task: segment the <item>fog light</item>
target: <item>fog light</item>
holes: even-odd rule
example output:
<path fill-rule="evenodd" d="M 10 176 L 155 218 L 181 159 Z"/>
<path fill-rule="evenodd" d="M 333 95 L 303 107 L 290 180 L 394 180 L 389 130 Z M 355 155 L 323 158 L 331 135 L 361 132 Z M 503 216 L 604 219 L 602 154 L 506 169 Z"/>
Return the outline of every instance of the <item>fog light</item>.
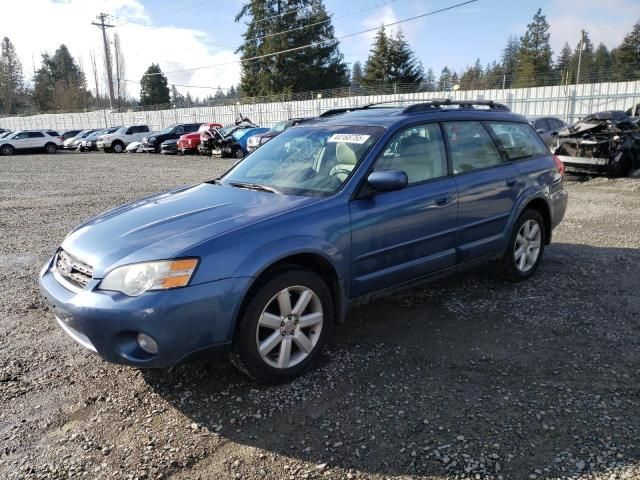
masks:
<path fill-rule="evenodd" d="M 158 345 L 156 341 L 151 337 L 143 333 L 138 333 L 137 337 L 137 341 L 141 349 L 150 354 L 154 355 L 158 353 Z"/>

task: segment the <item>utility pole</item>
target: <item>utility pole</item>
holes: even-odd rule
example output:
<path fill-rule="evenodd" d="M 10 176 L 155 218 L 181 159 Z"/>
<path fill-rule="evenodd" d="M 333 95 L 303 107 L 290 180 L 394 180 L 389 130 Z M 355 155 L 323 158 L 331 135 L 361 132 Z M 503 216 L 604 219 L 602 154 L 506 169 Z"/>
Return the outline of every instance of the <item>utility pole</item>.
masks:
<path fill-rule="evenodd" d="M 581 37 L 579 49 L 579 56 L 577 70 L 576 85 L 580 84 L 579 83 L 580 77 L 581 63 L 582 55 L 584 47 L 584 38 L 585 32 L 583 29 L 581 32 Z"/>
<path fill-rule="evenodd" d="M 102 31 L 104 46 L 104 51 L 107 73 L 108 80 L 109 94 L 110 108 L 113 109 L 114 97 L 113 79 L 112 75 L 111 58 L 108 41 L 107 38 L 106 29 L 115 27 L 115 25 L 105 23 L 109 15 L 104 13 L 100 13 L 97 17 L 100 23 L 96 22 L 92 22 L 92 25 L 99 27 Z"/>

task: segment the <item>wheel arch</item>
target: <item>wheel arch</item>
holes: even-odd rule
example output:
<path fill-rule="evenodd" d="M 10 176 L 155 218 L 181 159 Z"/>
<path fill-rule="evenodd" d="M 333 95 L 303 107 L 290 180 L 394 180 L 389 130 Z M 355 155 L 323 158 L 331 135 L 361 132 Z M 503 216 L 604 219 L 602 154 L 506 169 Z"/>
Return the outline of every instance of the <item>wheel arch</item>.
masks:
<path fill-rule="evenodd" d="M 246 303 L 252 292 L 260 286 L 262 281 L 269 276 L 279 271 L 297 267 L 311 271 L 320 276 L 327 285 L 331 293 L 336 323 L 343 323 L 346 313 L 346 306 L 344 286 L 337 269 L 330 259 L 318 251 L 307 250 L 294 252 L 280 256 L 261 266 L 259 270 L 252 276 L 252 280 L 245 291 L 241 305 L 236 313 L 234 331 L 237 324 L 237 320 L 241 315 Z"/>
<path fill-rule="evenodd" d="M 544 198 L 538 197 L 527 201 L 521 210 L 520 214 L 526 210 L 529 209 L 536 211 L 542 216 L 544 222 L 545 230 L 545 245 L 549 245 L 551 242 L 552 225 L 550 208 L 548 202 Z"/>

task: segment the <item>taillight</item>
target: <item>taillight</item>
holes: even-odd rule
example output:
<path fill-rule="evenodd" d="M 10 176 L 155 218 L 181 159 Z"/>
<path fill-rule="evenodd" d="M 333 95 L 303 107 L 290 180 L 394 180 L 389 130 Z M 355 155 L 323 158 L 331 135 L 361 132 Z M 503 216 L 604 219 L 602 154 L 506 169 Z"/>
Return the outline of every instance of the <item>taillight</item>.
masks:
<path fill-rule="evenodd" d="M 564 176 L 565 170 L 565 165 L 557 155 L 552 155 L 558 171 L 561 176 Z"/>

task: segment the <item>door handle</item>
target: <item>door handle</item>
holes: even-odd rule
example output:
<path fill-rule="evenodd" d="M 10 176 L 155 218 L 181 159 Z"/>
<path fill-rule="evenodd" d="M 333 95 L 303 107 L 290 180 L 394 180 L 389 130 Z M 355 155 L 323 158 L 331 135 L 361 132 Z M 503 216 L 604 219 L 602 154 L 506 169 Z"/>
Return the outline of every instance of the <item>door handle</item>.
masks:
<path fill-rule="evenodd" d="M 451 197 L 447 195 L 448 196 L 437 197 L 435 200 L 436 205 L 439 206 L 443 206 L 449 203 L 451 199 Z"/>

